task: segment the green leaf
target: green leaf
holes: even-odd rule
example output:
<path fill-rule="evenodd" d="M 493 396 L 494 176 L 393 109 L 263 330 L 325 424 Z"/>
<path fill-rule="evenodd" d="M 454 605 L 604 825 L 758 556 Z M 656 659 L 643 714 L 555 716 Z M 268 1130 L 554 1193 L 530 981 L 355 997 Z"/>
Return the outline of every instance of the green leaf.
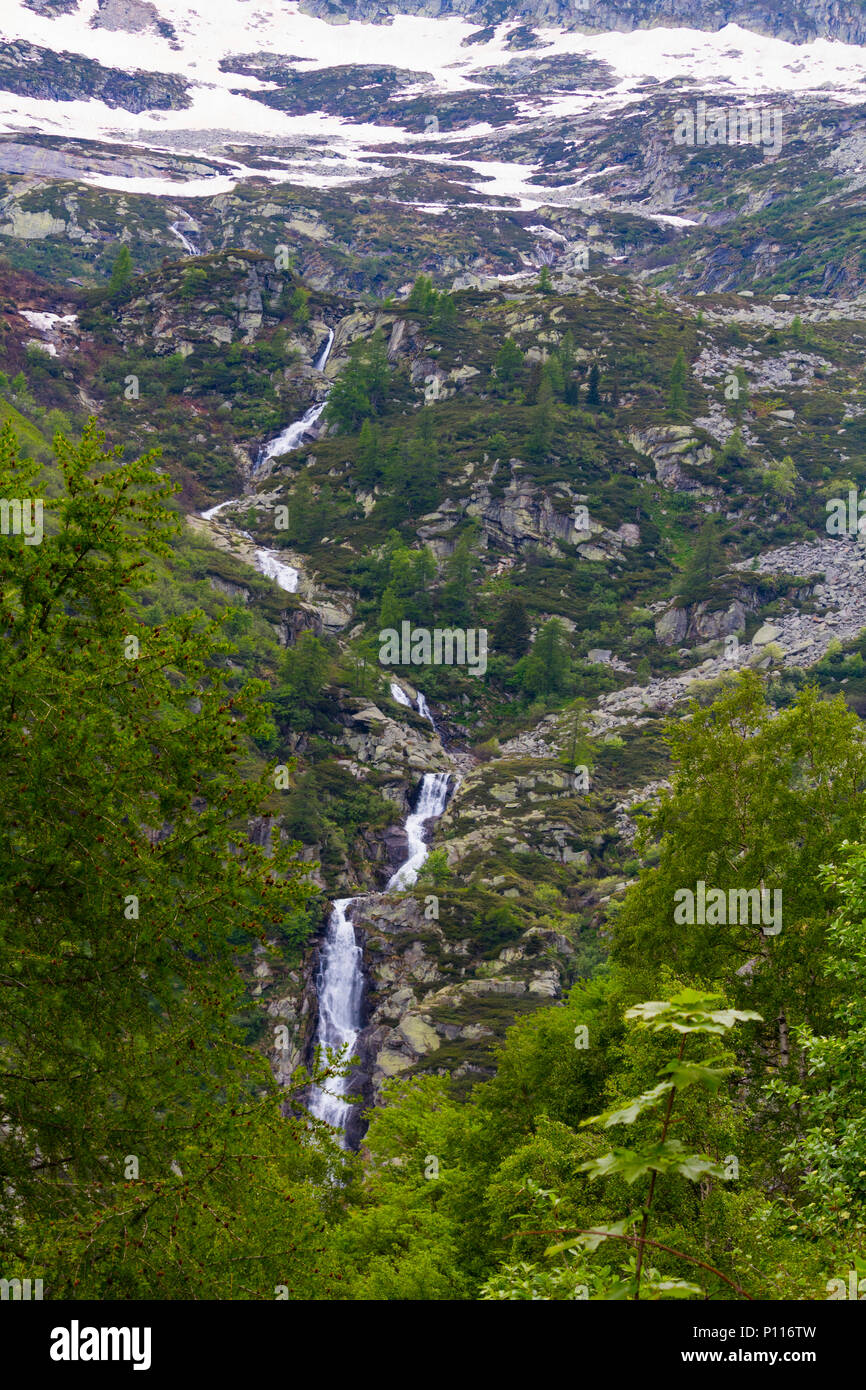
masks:
<path fill-rule="evenodd" d="M 666 1001 L 643 1001 L 625 1012 L 625 1019 L 653 1032 L 659 1032 L 669 1028 L 681 1034 L 696 1033 L 720 1034 L 729 1031 L 737 1022 L 760 1021 L 762 1017 L 754 1011 L 714 1008 L 723 998 L 719 995 L 705 995 L 687 988 Z"/>
<path fill-rule="evenodd" d="M 694 1182 L 707 1175 L 724 1179 L 725 1173 L 721 1165 L 702 1155 L 685 1153 L 680 1140 L 669 1140 L 648 1147 L 640 1151 L 617 1149 L 580 1165 L 580 1170 L 587 1172 L 592 1180 L 617 1174 L 631 1185 L 639 1178 L 653 1171 L 660 1173 L 674 1171 Z"/>
<path fill-rule="evenodd" d="M 607 1239 L 625 1236 L 639 1218 L 635 1217 L 627 1217 L 611 1225 L 595 1227 L 591 1232 L 579 1233 L 566 1241 L 547 1248 L 544 1252 L 546 1256 L 550 1257 L 568 1250 L 573 1250 L 578 1246 L 587 1251 L 594 1252 Z"/>
<path fill-rule="evenodd" d="M 674 1089 L 674 1082 L 662 1082 L 651 1090 L 643 1093 L 622 1106 L 613 1107 L 581 1122 L 581 1127 L 600 1124 L 605 1128 L 620 1124 L 632 1124 L 643 1113 L 658 1106 L 663 1099 Z"/>
<path fill-rule="evenodd" d="M 717 1091 L 724 1080 L 731 1074 L 740 1069 L 734 1066 L 715 1066 L 714 1063 L 723 1059 L 719 1058 L 707 1058 L 701 1063 L 692 1063 L 681 1061 L 672 1061 L 661 1068 L 661 1074 L 668 1076 L 674 1087 L 679 1090 L 684 1090 L 696 1084 L 702 1085 L 713 1093 Z"/>
<path fill-rule="evenodd" d="M 648 1294 L 651 1298 L 656 1294 L 663 1293 L 669 1297 L 686 1299 L 694 1296 L 703 1297 L 705 1291 L 698 1285 L 682 1280 L 671 1279 L 653 1283 L 647 1287 L 644 1297 Z"/>

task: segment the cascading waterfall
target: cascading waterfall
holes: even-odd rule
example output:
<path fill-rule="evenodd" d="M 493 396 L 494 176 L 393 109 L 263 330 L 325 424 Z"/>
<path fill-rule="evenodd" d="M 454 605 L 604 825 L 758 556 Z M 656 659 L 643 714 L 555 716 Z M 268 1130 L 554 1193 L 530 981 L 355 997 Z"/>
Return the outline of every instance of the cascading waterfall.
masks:
<path fill-rule="evenodd" d="M 425 773 L 415 807 L 406 819 L 405 826 L 408 842 L 408 857 L 392 876 L 387 884 L 386 891 L 402 891 L 414 885 L 428 853 L 428 849 L 424 836 L 426 821 L 439 818 L 444 811 L 447 801 L 450 778 L 449 773 Z"/>
<path fill-rule="evenodd" d="M 361 1010 L 363 990 L 362 951 L 356 939 L 348 911 L 355 898 L 335 899 L 329 921 L 317 978 L 319 1017 L 316 1041 L 318 1045 L 336 1050 L 348 1044 L 347 1057 L 351 1055 L 361 1027 Z M 349 1076 L 335 1076 L 329 1080 L 328 1091 L 314 1086 L 310 1100 L 311 1113 L 333 1126 L 343 1129 L 352 1106 L 344 1099 Z"/>
<path fill-rule="evenodd" d="M 328 336 L 325 343 L 313 362 L 314 370 L 323 371 L 327 363 L 334 340 L 334 331 L 328 327 Z"/>
<path fill-rule="evenodd" d="M 397 682 L 392 681 L 390 684 L 390 693 L 395 702 L 403 707 L 412 708 L 412 703 L 410 699 Z"/>
<path fill-rule="evenodd" d="M 261 573 L 272 580 L 286 592 L 295 593 L 298 587 L 299 579 L 299 571 L 279 557 L 279 552 L 266 549 L 256 549 L 255 553 L 257 566 Z"/>
<path fill-rule="evenodd" d="M 256 472 L 274 457 L 280 456 L 297 448 L 302 442 L 305 436 L 320 417 L 325 407 L 326 401 L 322 401 L 310 407 L 301 418 L 291 423 L 277 436 L 263 448 L 256 462 Z"/>
<path fill-rule="evenodd" d="M 395 681 L 390 681 L 390 693 L 395 702 L 404 707 L 411 708 L 417 708 L 417 712 L 428 721 L 436 734 L 440 733 L 423 692 L 417 691 L 417 705 L 413 707 L 413 702 L 399 684 Z"/>
<path fill-rule="evenodd" d="M 351 1056 L 362 1028 L 363 980 L 363 952 L 357 941 L 349 912 L 356 898 L 336 899 L 329 919 L 316 982 L 319 1005 L 319 1020 L 315 1041 L 316 1046 L 336 1049 L 347 1045 L 347 1056 Z M 450 782 L 450 773 L 424 773 L 415 806 L 404 821 L 408 844 L 408 857 L 388 881 L 385 892 L 401 891 L 413 885 L 428 854 L 424 833 L 427 822 L 441 817 L 447 804 Z M 354 1107 L 346 1098 L 350 1077 L 336 1077 L 329 1081 L 327 1091 L 314 1086 L 309 1103 L 311 1114 L 344 1131 Z"/>
<path fill-rule="evenodd" d="M 196 257 L 200 255 L 200 251 L 194 242 L 186 235 L 177 222 L 170 224 L 169 230 L 179 239 L 188 255 Z M 187 213 L 188 224 L 197 230 L 197 226 L 191 217 Z"/>
<path fill-rule="evenodd" d="M 324 411 L 326 399 L 310 407 L 300 419 L 290 423 L 284 430 L 264 447 L 256 462 L 256 472 L 272 458 L 280 456 L 297 448 Z M 334 331 L 328 328 L 328 338 L 313 363 L 314 370 L 323 371 L 328 360 L 334 339 Z"/>
<path fill-rule="evenodd" d="M 232 498 L 201 512 L 200 514 L 202 518 L 209 521 L 215 518 L 222 510 L 239 504 L 244 499 Z"/>
<path fill-rule="evenodd" d="M 417 705 L 418 713 L 430 723 L 435 732 L 439 733 L 436 724 L 425 697 L 419 690 Z"/>
<path fill-rule="evenodd" d="M 319 1014 L 315 1045 L 336 1051 L 345 1046 L 350 1057 L 361 1031 L 364 981 L 362 949 L 356 938 L 350 914 L 356 898 L 334 899 L 316 977 Z M 414 885 L 429 851 L 424 835 L 427 823 L 442 816 L 449 796 L 450 775 L 442 772 L 424 774 L 414 809 L 405 818 L 408 856 L 387 882 L 386 891 L 401 891 Z M 310 1113 L 345 1133 L 347 1122 L 355 1108 L 347 1098 L 350 1076 L 330 1078 L 327 1089 L 312 1087 L 309 1104 Z M 301 418 L 291 423 L 261 451 L 256 467 L 299 446 L 324 409 L 324 400 L 309 408 Z M 258 569 L 287 592 L 297 592 L 299 571 L 284 561 L 278 551 L 258 547 L 254 552 Z M 314 370 L 323 371 L 334 342 L 334 331 L 329 329 L 327 340 L 314 361 Z M 245 499 L 229 499 L 200 513 L 204 520 L 213 520 L 224 510 L 243 503 Z M 391 683 L 391 694 L 397 703 L 411 709 L 412 702 L 396 681 Z M 417 711 L 438 731 L 425 697 L 418 691 Z"/>
<path fill-rule="evenodd" d="M 281 433 L 261 450 L 255 466 L 256 471 L 269 459 L 286 453 L 298 447 L 309 430 L 322 413 L 326 404 L 324 400 L 308 409 L 300 419 L 290 423 Z M 256 566 L 262 574 L 271 579 L 284 591 L 292 593 L 297 592 L 300 577 L 299 571 L 284 560 L 280 551 L 266 548 L 256 548 L 255 553 Z M 322 371 L 327 363 L 334 340 L 334 331 L 329 328 L 327 338 L 312 364 L 315 371 Z M 244 498 L 233 498 L 220 503 L 200 513 L 203 519 L 209 521 L 214 519 L 225 509 L 243 504 Z M 187 240 L 174 223 L 171 228 L 186 244 Z M 251 539 L 246 533 L 242 533 L 247 539 Z"/>

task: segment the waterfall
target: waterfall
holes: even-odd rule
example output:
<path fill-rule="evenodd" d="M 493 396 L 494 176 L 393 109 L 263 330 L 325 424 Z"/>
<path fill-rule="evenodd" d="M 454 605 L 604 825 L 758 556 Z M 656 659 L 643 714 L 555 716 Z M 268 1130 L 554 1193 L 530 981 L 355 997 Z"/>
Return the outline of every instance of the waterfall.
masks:
<path fill-rule="evenodd" d="M 264 447 L 256 462 L 256 472 L 271 459 L 292 451 L 298 447 L 324 410 L 326 402 L 322 401 L 310 407 L 300 419 L 292 422 L 277 436 Z"/>
<path fill-rule="evenodd" d="M 328 327 L 328 336 L 320 352 L 314 360 L 313 364 L 313 368 L 319 371 L 323 371 L 328 360 L 334 340 L 334 331 Z"/>
<path fill-rule="evenodd" d="M 335 899 L 329 919 L 316 982 L 319 1005 L 319 1019 L 315 1042 L 317 1046 L 336 1049 L 347 1044 L 350 1057 L 362 1029 L 363 979 L 363 954 L 348 913 L 356 898 Z M 389 880 L 385 892 L 393 892 L 413 886 L 429 851 L 424 836 L 426 822 L 442 815 L 447 803 L 450 779 L 449 773 L 425 773 L 415 806 L 404 821 L 408 842 L 408 857 Z M 333 1126 L 344 1129 L 354 1107 L 346 1098 L 350 1077 L 336 1077 L 328 1082 L 328 1091 L 316 1086 L 312 1090 L 309 1105 L 310 1113 Z"/>
<path fill-rule="evenodd" d="M 430 723 L 435 733 L 439 733 L 438 729 L 431 711 L 423 693 L 418 690 L 417 695 L 417 712 Z M 399 684 L 392 680 L 390 684 L 390 693 L 395 702 L 404 707 L 414 708 L 413 703 Z"/>
<path fill-rule="evenodd" d="M 179 239 L 188 255 L 197 257 L 200 253 L 196 246 L 186 235 L 179 226 L 177 222 L 170 224 L 169 230 Z M 196 225 L 190 218 L 190 225 Z"/>
<path fill-rule="evenodd" d="M 287 592 L 293 593 L 297 592 L 299 580 L 299 571 L 281 559 L 278 551 L 263 549 L 256 549 L 255 553 L 257 566 L 262 574 L 275 581 L 280 588 Z"/>
<path fill-rule="evenodd" d="M 209 521 L 213 519 L 224 509 L 241 503 L 244 499 L 236 498 L 232 498 L 216 505 L 200 513 L 202 518 Z"/>
<path fill-rule="evenodd" d="M 289 452 L 299 446 L 311 427 L 323 412 L 326 402 L 322 401 L 308 408 L 302 417 L 291 423 L 274 439 L 260 450 L 255 466 L 255 470 L 271 458 Z M 266 577 L 272 579 L 284 592 L 297 593 L 299 581 L 299 571 L 284 560 L 279 550 L 256 548 L 255 553 L 256 568 Z M 327 363 L 334 340 L 334 331 L 328 327 L 326 340 L 313 362 L 313 370 L 322 371 Z M 245 498 L 231 498 L 199 513 L 204 520 L 213 521 L 224 509 L 245 503 Z M 192 246 L 176 224 L 172 224 L 172 230 L 183 240 L 185 245 Z"/>
<path fill-rule="evenodd" d="M 422 692 L 418 691 L 417 705 L 418 713 L 430 723 L 436 733 L 438 733 L 437 727 L 425 697 Z"/>
<path fill-rule="evenodd" d="M 427 857 L 428 851 L 424 836 L 426 822 L 431 819 L 438 819 L 444 811 L 447 800 L 450 778 L 449 773 L 425 773 L 415 807 L 406 820 L 405 825 L 408 841 L 408 857 L 392 876 L 386 887 L 386 891 L 399 891 L 413 886 L 417 879 L 419 871 Z"/>
<path fill-rule="evenodd" d="M 390 693 L 395 702 L 403 707 L 412 708 L 412 702 L 397 682 L 393 681 L 390 684 Z"/>
<path fill-rule="evenodd" d="M 335 1049 L 347 1044 L 350 1058 L 360 1030 L 363 987 L 362 952 L 347 913 L 355 898 L 336 899 L 329 920 L 317 978 L 317 992 L 319 1004 L 319 1018 L 316 1041 L 318 1045 Z M 309 1106 L 311 1113 L 335 1127 L 344 1128 L 352 1107 L 345 1097 L 349 1076 L 338 1076 L 329 1079 L 327 1092 L 318 1086 L 313 1088 Z"/>
<path fill-rule="evenodd" d="M 261 451 L 256 463 L 256 471 L 275 457 L 280 456 L 297 448 L 324 411 L 326 399 L 309 408 L 301 418 L 292 422 Z M 326 341 L 312 364 L 314 370 L 321 372 L 327 363 L 334 340 L 334 332 L 329 327 Z"/>

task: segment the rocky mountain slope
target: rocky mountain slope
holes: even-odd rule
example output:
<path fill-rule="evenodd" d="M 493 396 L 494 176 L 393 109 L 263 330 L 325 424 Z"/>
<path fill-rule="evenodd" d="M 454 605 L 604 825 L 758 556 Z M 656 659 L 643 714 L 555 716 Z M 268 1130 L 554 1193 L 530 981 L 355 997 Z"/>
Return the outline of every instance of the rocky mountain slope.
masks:
<path fill-rule="evenodd" d="M 862 43 L 866 37 L 866 23 L 859 3 L 836 3 L 829 0 L 799 0 L 795 5 L 784 7 L 763 0 L 735 0 L 731 3 L 704 4 L 699 0 L 581 0 L 519 0 L 507 3 L 490 0 L 402 0 L 399 6 L 379 0 L 302 0 L 302 10 L 333 23 L 355 18 L 375 23 L 387 22 L 395 12 L 424 15 L 465 15 L 489 26 L 507 20 L 520 20 L 527 28 L 557 26 L 604 33 L 658 26 L 716 30 L 732 23 L 797 42 L 820 37 L 835 38 L 848 43 Z M 533 46 L 530 34 L 525 40 L 527 48 Z"/>
<path fill-rule="evenodd" d="M 666 778 L 662 718 L 747 665 L 768 672 L 783 701 L 805 679 L 804 668 L 864 710 L 862 556 L 854 534 L 827 533 L 828 503 L 864 483 L 863 304 L 800 293 L 661 295 L 633 277 L 553 265 L 549 284 L 475 282 L 448 295 L 424 287 L 378 304 L 308 285 L 296 271 L 254 250 L 186 257 L 105 291 L 57 285 L 5 268 L 3 413 L 29 447 L 44 451 L 53 427 L 78 428 L 89 412 L 133 452 L 161 443 L 188 522 L 162 591 L 145 602 L 232 607 L 238 669 L 264 674 L 273 687 L 274 735 L 253 760 L 294 766 L 287 788 L 274 794 L 270 824 L 303 844 L 326 900 L 354 892 L 367 977 L 360 1094 L 374 1101 L 387 1077 L 438 1070 L 464 1085 L 490 1072 L 495 1045 L 512 1019 L 556 999 L 604 959 L 608 914 L 634 873 L 634 815 Z M 251 989 L 290 1040 L 270 1055 L 280 1076 L 309 1054 L 316 1027 L 316 936 L 306 954 L 278 962 L 261 952 L 249 961 Z M 482 680 L 456 667 L 381 665 L 378 636 L 390 613 L 427 626 L 481 626 L 490 633 L 490 663 Z M 450 772 L 454 790 L 435 831 L 430 868 L 409 891 L 381 893 L 406 847 L 400 828 L 426 771 Z M 330 393 L 331 402 L 293 451 L 266 456 L 261 446 Z M 296 578 L 292 590 L 261 572 L 260 554 L 274 555 Z M 354 416 L 349 381 L 368 390 L 380 393 Z M 505 621 L 509 600 L 525 615 L 525 632 Z M 672 395 L 680 350 L 685 367 L 681 398 Z M 425 694 L 436 725 L 417 710 Z"/>
<path fill-rule="evenodd" d="M 75 284 L 109 273 L 119 228 L 139 270 L 156 270 L 165 256 L 239 248 L 271 256 L 285 244 L 308 285 L 350 295 L 399 293 L 422 271 L 446 283 L 519 275 L 550 261 L 564 273 L 590 265 L 693 291 L 745 288 L 854 296 L 862 289 L 859 192 L 863 179 L 863 11 L 859 5 L 800 3 L 794 10 L 768 6 L 631 3 L 564 7 L 427 6 L 276 6 L 252 24 L 245 4 L 227 4 L 221 26 L 211 25 L 203 8 L 122 0 L 36 5 L 14 0 L 0 22 L 0 245 L 16 266 Z M 724 133 L 697 137 L 700 110 L 725 114 Z M 755 116 L 757 135 L 739 139 L 740 123 Z M 138 68 L 130 73 L 126 54 L 133 35 Z M 693 140 L 682 139 L 684 115 L 693 123 Z M 348 19 L 352 44 L 340 38 Z"/>
<path fill-rule="evenodd" d="M 249 958 L 250 1031 L 283 1080 L 312 1053 L 321 1008 L 316 986 L 330 901 L 351 896 L 366 981 L 355 1092 L 369 1104 L 392 1076 L 441 1072 L 463 1089 L 490 1072 L 505 1029 L 601 968 L 617 903 L 636 872 L 635 818 L 666 782 L 665 717 L 710 699 L 741 668 L 760 669 L 780 706 L 810 677 L 866 714 L 864 569 L 856 499 L 866 477 L 866 403 L 862 381 L 866 296 L 861 226 L 866 160 L 865 18 L 861 5 L 802 0 L 793 8 L 736 3 L 499 4 L 307 0 L 300 6 L 225 5 L 222 24 L 171 0 L 28 0 L 8 6 L 0 24 L 0 412 L 27 449 L 48 460 L 53 430 L 79 431 L 89 414 L 133 454 L 161 445 L 185 525 L 159 583 L 139 598 L 150 615 L 192 607 L 228 615 L 234 673 L 264 678 L 273 731 L 249 752 L 250 769 L 281 768 L 268 815 L 246 832 L 263 845 L 272 827 L 301 844 L 320 891 L 303 951 L 259 949 Z M 488 634 L 485 669 L 382 659 L 380 632 L 403 626 Z M 386 888 L 407 852 L 406 820 L 426 773 L 449 774 L 449 794 L 418 882 Z M 844 503 L 854 522 L 831 532 L 827 517 Z"/>

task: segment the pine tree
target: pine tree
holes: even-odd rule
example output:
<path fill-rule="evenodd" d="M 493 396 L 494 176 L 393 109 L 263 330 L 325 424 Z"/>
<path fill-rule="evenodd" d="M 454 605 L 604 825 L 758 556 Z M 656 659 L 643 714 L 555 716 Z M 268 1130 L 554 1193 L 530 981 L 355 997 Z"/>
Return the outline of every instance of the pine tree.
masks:
<path fill-rule="evenodd" d="M 529 695 L 548 695 L 562 691 L 565 685 L 569 664 L 569 656 L 564 627 L 558 619 L 552 617 L 539 631 L 529 655 L 521 661 L 523 687 Z"/>
<path fill-rule="evenodd" d="M 520 595 L 512 592 L 508 595 L 497 619 L 493 631 L 493 651 L 504 652 L 516 658 L 522 657 L 527 649 L 531 632 L 529 619 L 524 602 Z"/>
<path fill-rule="evenodd" d="M 298 284 L 293 291 L 290 301 L 290 311 L 295 324 L 303 325 L 310 321 L 311 313 L 309 306 L 310 290 Z"/>
<path fill-rule="evenodd" d="M 601 398 L 599 389 L 600 377 L 600 372 L 597 363 L 593 362 L 589 372 L 587 399 L 587 405 L 592 408 L 598 408 L 601 404 Z"/>
<path fill-rule="evenodd" d="M 530 427 L 526 444 L 526 455 L 530 462 L 542 463 L 550 452 L 552 440 L 554 419 L 553 412 L 553 395 L 550 383 L 546 376 L 542 376 L 538 390 L 536 404 L 533 408 Z"/>
<path fill-rule="evenodd" d="M 452 293 L 444 292 L 438 296 L 431 323 L 433 333 L 447 341 L 452 337 L 457 321 L 457 307 Z"/>
<path fill-rule="evenodd" d="M 515 378 L 523 364 L 523 354 L 513 337 L 507 336 L 498 350 L 494 363 L 497 379 L 505 385 L 510 384 Z"/>
<path fill-rule="evenodd" d="M 437 305 L 440 297 L 434 288 L 432 278 L 421 274 L 416 280 L 406 302 L 406 307 L 411 310 L 423 313 L 430 313 Z"/>
<path fill-rule="evenodd" d="M 390 372 L 383 332 L 377 328 L 369 340 L 353 343 L 349 351 L 349 360 L 332 387 L 325 411 L 325 418 L 336 423 L 341 430 L 349 432 L 359 429 L 365 418 L 383 414 L 390 396 Z"/>
<path fill-rule="evenodd" d="M 133 276 L 133 265 L 131 253 L 128 245 L 124 242 L 120 247 L 113 263 L 108 288 L 109 295 L 113 298 L 121 295 L 127 287 Z"/>
<path fill-rule="evenodd" d="M 446 564 L 445 577 L 442 593 L 442 605 L 445 615 L 450 622 L 468 625 L 472 622 L 476 609 L 474 580 L 475 558 L 474 550 L 478 532 L 477 524 L 473 524 L 463 532 Z"/>
<path fill-rule="evenodd" d="M 740 467 L 748 461 L 749 453 L 744 440 L 741 428 L 737 426 L 733 431 L 726 442 L 722 450 L 721 457 L 723 464 L 733 464 Z"/>
<path fill-rule="evenodd" d="M 676 590 L 678 597 L 688 604 L 707 598 L 712 583 L 724 565 L 724 554 L 719 533 L 717 520 L 712 516 L 705 520 L 697 537 Z"/>
<path fill-rule="evenodd" d="M 268 1170 L 280 1186 L 280 1171 L 261 1164 L 254 1176 L 244 1155 L 278 1111 L 276 1089 L 264 1057 L 247 1046 L 238 1019 L 243 989 L 236 953 L 268 940 L 303 941 L 309 929 L 304 910 L 313 888 L 292 844 L 255 845 L 243 833 L 275 790 L 271 769 L 244 777 L 248 740 L 272 736 L 262 680 L 239 686 L 225 659 L 234 649 L 200 611 L 151 624 L 135 599 L 178 527 L 167 501 L 176 489 L 154 466 L 156 453 L 127 462 L 105 449 L 92 423 L 76 446 L 59 437 L 41 545 L 0 546 L 0 620 L 5 654 L 0 669 L 0 834 L 7 851 L 0 864 L 0 974 L 3 992 L 1 1110 L 14 1119 L 1 1136 L 4 1176 L 0 1200 L 0 1253 L 5 1274 L 10 1241 L 19 1252 L 24 1230 L 32 1258 L 51 1261 L 52 1296 L 107 1293 L 113 1279 L 119 1296 L 156 1296 L 161 1268 L 168 1288 L 201 1283 L 202 1260 L 212 1260 L 211 1291 L 230 1287 L 217 1228 L 241 1178 L 271 1213 L 277 1204 L 259 1185 Z M 44 495 L 36 465 L 19 458 L 11 429 L 0 436 L 0 496 Z M 238 1255 L 248 1260 L 252 1197 L 237 1201 Z M 261 1263 L 236 1264 L 233 1278 L 272 1273 Z"/>
<path fill-rule="evenodd" d="M 568 707 L 564 721 L 566 736 L 560 760 L 569 769 L 581 764 L 588 769 L 592 766 L 595 749 L 588 733 L 587 704 L 585 698 L 578 698 Z"/>
<path fill-rule="evenodd" d="M 320 511 L 310 478 L 306 471 L 300 473 L 290 495 L 289 514 L 290 529 L 288 534 L 291 541 L 301 546 L 305 546 L 315 541 L 323 534 L 320 528 L 321 519 Z"/>
<path fill-rule="evenodd" d="M 389 585 L 385 590 L 381 599 L 378 623 L 380 630 L 389 629 L 399 630 L 402 622 L 408 618 L 405 604 L 398 595 L 393 585 Z"/>
<path fill-rule="evenodd" d="M 441 471 L 438 443 L 436 439 L 432 408 L 421 408 L 413 433 L 404 436 L 398 447 L 388 456 L 383 474 L 383 481 L 387 494 L 380 505 L 381 513 L 387 524 L 395 526 L 434 508 L 439 499 L 439 482 Z"/>
<path fill-rule="evenodd" d="M 779 462 L 768 467 L 765 474 L 766 480 L 773 494 L 781 506 L 783 511 L 787 511 L 791 500 L 796 490 L 797 469 L 791 455 L 785 455 Z"/>
<path fill-rule="evenodd" d="M 669 390 L 667 404 L 668 412 L 672 418 L 679 419 L 686 413 L 686 385 L 688 370 L 684 350 L 680 347 L 671 370 Z"/>
<path fill-rule="evenodd" d="M 564 336 L 558 350 L 558 355 L 561 366 L 563 378 L 563 399 L 568 406 L 575 406 L 579 403 L 580 385 L 576 375 L 576 357 L 573 333 L 569 329 Z"/>
<path fill-rule="evenodd" d="M 379 480 L 382 470 L 381 457 L 382 447 L 380 431 L 371 420 L 365 419 L 361 427 L 355 459 L 354 477 L 364 488 L 373 488 Z"/>

